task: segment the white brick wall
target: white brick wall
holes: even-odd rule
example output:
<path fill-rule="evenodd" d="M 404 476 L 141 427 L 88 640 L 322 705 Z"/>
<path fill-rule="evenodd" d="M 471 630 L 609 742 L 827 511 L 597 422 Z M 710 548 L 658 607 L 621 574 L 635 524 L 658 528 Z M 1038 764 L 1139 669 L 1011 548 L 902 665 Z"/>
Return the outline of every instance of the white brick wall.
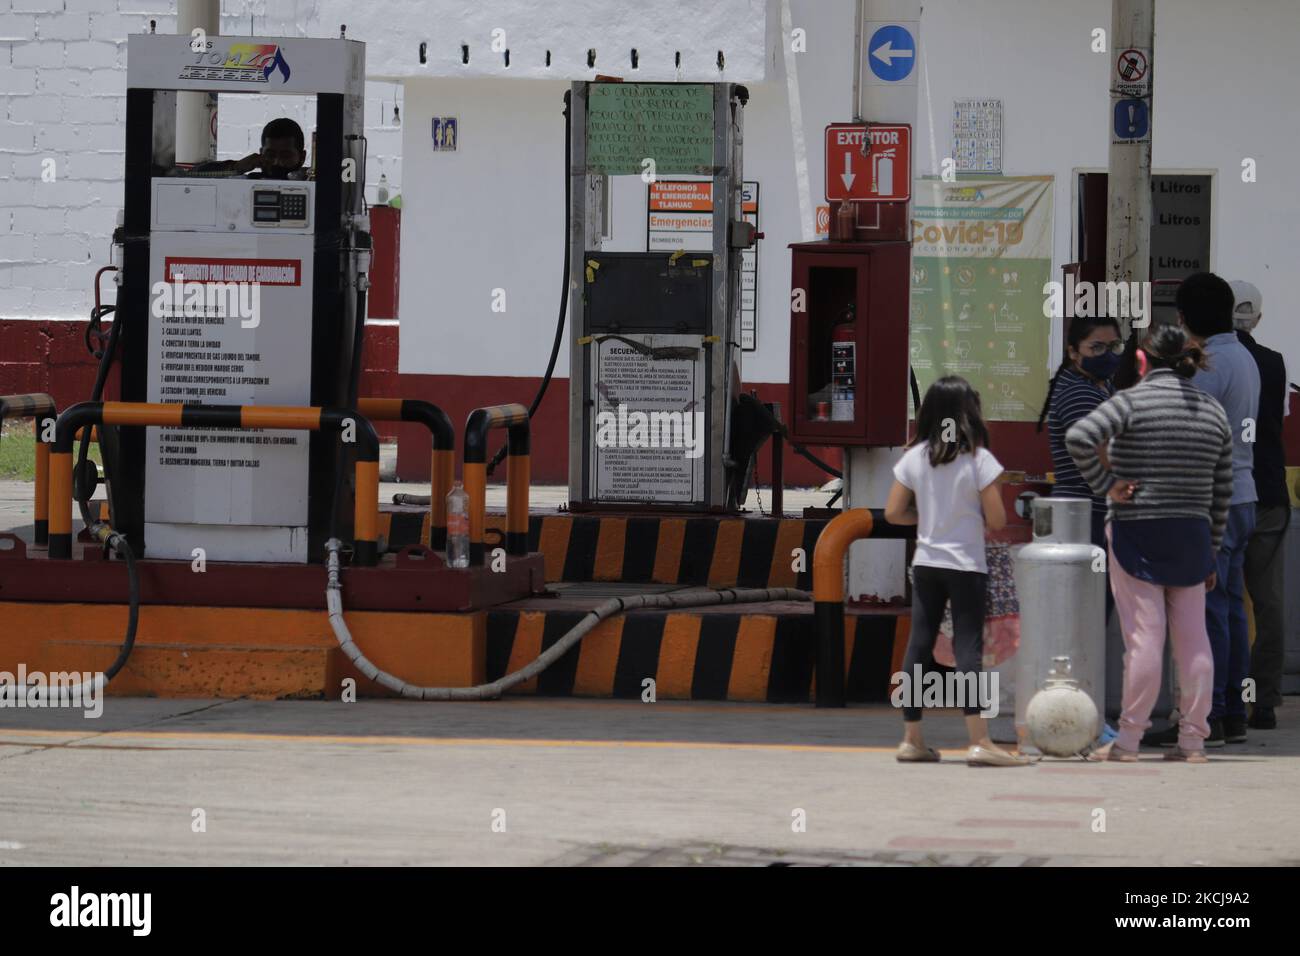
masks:
<path fill-rule="evenodd" d="M 110 237 L 122 199 L 127 35 L 147 31 L 151 19 L 160 33 L 175 32 L 175 0 L 0 0 L 0 318 L 31 317 L 85 318 L 93 301 L 91 286 L 95 270 L 107 261 Z M 219 116 L 220 157 L 239 158 L 258 148 L 262 125 L 281 115 L 294 117 L 309 135 L 314 125 L 315 99 L 294 97 L 223 96 Z M 222 32 L 228 35 L 249 35 L 251 26 L 259 36 L 336 36 L 338 24 L 321 22 L 319 0 L 223 0 Z M 401 89 L 388 82 L 367 84 L 368 197 L 373 203 L 380 173 L 387 174 L 392 195 L 400 193 L 400 128 L 392 125 L 394 101 L 401 102 Z M 349 19 L 348 36 L 363 41 L 387 30 L 381 5 L 358 7 Z M 55 181 L 42 181 L 43 159 L 54 159 Z"/>

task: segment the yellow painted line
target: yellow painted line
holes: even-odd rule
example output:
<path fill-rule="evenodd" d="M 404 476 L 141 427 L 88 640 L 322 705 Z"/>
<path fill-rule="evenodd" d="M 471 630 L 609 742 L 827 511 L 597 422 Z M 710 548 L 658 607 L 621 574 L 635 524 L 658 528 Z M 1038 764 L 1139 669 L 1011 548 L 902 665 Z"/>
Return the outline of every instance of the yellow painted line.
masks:
<path fill-rule="evenodd" d="M 627 522 L 625 518 L 611 518 L 599 518 L 598 537 L 594 565 L 593 581 L 621 581 L 624 560 L 626 529 Z"/>
<path fill-rule="evenodd" d="M 779 525 L 766 587 L 794 587 L 797 582 L 797 574 L 793 569 L 794 558 L 793 549 L 802 547 L 804 521 L 796 519 L 782 519 Z"/>
<path fill-rule="evenodd" d="M 744 532 L 745 518 L 718 521 L 708 580 L 708 587 L 735 587 L 737 580 Z"/>
<path fill-rule="evenodd" d="M 49 737 L 72 740 L 92 740 L 98 743 L 114 740 L 188 740 L 206 742 L 269 742 L 392 746 L 396 745 L 474 747 L 510 747 L 671 749 L 851 753 L 895 753 L 896 747 L 850 746 L 684 741 L 478 738 L 419 738 L 396 736 L 366 736 L 263 734 L 236 732 L 204 732 L 114 731 L 88 737 L 86 733 L 68 732 L 0 730 L 0 744 L 19 742 L 5 739 L 9 737 Z M 965 754 L 966 748 L 940 751 L 952 755 Z"/>
<path fill-rule="evenodd" d="M 569 538 L 572 527 L 572 519 L 555 517 L 543 517 L 539 541 L 539 550 L 544 554 L 545 568 L 545 581 L 550 582 L 557 582 L 562 580 Z"/>
<path fill-rule="evenodd" d="M 604 622 L 587 635 L 579 645 L 579 658 L 572 691 L 574 695 L 605 696 L 613 693 L 617 665 L 621 647 L 623 626 L 625 618 L 621 616 Z"/>
<path fill-rule="evenodd" d="M 767 698 L 776 625 L 776 618 L 764 615 L 754 615 L 741 618 L 735 646 L 727 694 L 729 700 L 763 701 Z"/>
<path fill-rule="evenodd" d="M 659 521 L 659 525 L 652 579 L 654 583 L 676 584 L 678 580 L 686 523 L 686 518 L 664 518 Z"/>
<path fill-rule="evenodd" d="M 701 623 L 701 616 L 676 613 L 667 615 L 662 634 L 655 678 L 657 695 L 669 698 L 691 698 Z"/>
<path fill-rule="evenodd" d="M 522 612 L 518 617 L 510 656 L 506 670 L 507 674 L 516 672 L 534 661 L 542 652 L 542 644 L 545 616 L 545 612 Z M 515 686 L 511 692 L 516 694 L 537 693 L 538 677 L 533 677 Z"/>

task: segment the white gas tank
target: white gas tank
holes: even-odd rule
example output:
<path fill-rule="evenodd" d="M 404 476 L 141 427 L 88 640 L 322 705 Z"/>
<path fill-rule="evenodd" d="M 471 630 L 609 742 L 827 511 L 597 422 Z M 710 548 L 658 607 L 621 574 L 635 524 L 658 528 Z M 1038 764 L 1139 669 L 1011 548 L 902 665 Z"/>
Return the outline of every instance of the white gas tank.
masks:
<path fill-rule="evenodd" d="M 1099 716 L 1097 708 L 1092 699 L 1072 677 L 1070 658 L 1061 656 L 1053 658 L 1053 668 L 1043 687 L 1030 699 L 1026 712 L 1026 723 L 1031 742 L 1046 755 L 1061 757 L 1078 755 L 1096 739 Z"/>

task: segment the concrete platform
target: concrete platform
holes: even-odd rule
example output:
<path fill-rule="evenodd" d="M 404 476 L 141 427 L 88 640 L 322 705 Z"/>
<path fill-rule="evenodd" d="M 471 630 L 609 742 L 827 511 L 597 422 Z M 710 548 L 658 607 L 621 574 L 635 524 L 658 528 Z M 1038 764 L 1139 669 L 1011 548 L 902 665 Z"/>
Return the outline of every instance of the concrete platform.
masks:
<path fill-rule="evenodd" d="M 43 865 L 705 865 L 1025 866 L 1060 865 L 1288 866 L 1300 864 L 1300 832 L 1288 811 L 1300 786 L 1300 726 L 1285 707 L 1279 731 L 1251 732 L 1249 743 L 1213 751 L 1206 766 L 1165 763 L 1155 751 L 1135 765 L 1048 760 L 1027 768 L 972 769 L 963 765 L 961 718 L 955 712 L 926 715 L 927 738 L 945 755 L 941 764 L 905 765 L 893 761 L 901 723 L 891 707 L 857 706 L 838 711 L 768 704 L 637 702 L 513 698 L 490 703 L 180 701 L 109 699 L 99 721 L 68 712 L 0 710 L 0 866 Z M 204 832 L 194 832 L 195 810 L 203 810 Z"/>

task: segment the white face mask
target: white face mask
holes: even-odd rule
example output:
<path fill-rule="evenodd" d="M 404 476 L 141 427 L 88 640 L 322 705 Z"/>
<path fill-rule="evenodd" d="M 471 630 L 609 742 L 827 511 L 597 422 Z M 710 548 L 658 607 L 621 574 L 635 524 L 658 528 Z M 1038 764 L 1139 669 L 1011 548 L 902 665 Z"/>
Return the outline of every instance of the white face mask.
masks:
<path fill-rule="evenodd" d="M 1262 315 L 1257 314 L 1253 316 L 1245 313 L 1234 314 L 1234 327 L 1238 330 L 1247 332 L 1251 332 L 1257 325 Z"/>

